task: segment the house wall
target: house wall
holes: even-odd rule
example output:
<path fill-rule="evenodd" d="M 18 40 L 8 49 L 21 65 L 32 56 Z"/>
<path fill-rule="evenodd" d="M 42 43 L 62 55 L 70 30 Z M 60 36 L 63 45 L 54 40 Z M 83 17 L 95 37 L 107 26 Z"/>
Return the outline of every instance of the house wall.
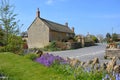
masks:
<path fill-rule="evenodd" d="M 64 41 L 68 39 L 69 38 L 69 34 L 64 32 L 59 32 L 51 30 L 50 31 L 49 35 L 50 41 Z"/>
<path fill-rule="evenodd" d="M 49 44 L 49 28 L 39 19 L 41 18 L 36 18 L 34 22 L 32 24 L 28 30 L 28 47 L 31 48 L 42 48 L 47 45 Z"/>

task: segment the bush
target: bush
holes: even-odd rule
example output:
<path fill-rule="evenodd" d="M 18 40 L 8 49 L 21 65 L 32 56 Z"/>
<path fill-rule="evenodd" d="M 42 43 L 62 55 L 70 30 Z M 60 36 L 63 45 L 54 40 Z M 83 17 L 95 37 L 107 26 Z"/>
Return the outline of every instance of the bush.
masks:
<path fill-rule="evenodd" d="M 56 71 L 58 73 L 62 73 L 63 75 L 72 76 L 73 76 L 73 79 L 71 80 L 102 80 L 103 76 L 105 76 L 104 71 L 99 71 L 95 70 L 91 71 L 87 71 L 83 68 L 79 66 L 80 67 L 73 67 L 68 64 L 63 64 L 65 65 L 59 64 L 55 64 L 52 66 Z"/>
<path fill-rule="evenodd" d="M 10 35 L 8 39 L 8 44 L 7 44 L 4 46 L 0 48 L 0 52 L 12 52 L 18 54 L 22 52 L 23 48 L 23 42 L 21 37 L 13 35 Z"/>
<path fill-rule="evenodd" d="M 61 64 L 55 63 L 51 66 L 56 70 L 57 73 L 61 73 L 65 75 L 73 75 L 74 71 L 74 69 L 68 64 Z"/>
<path fill-rule="evenodd" d="M 24 57 L 31 60 L 35 60 L 37 58 L 37 54 L 31 53 L 27 53 L 29 54 L 24 55 Z"/>
<path fill-rule="evenodd" d="M 0 47 L 0 52 L 4 52 L 5 51 L 5 47 Z"/>
<path fill-rule="evenodd" d="M 51 42 L 48 46 L 45 46 L 43 50 L 48 51 L 59 51 L 60 50 L 57 46 L 55 41 Z"/>

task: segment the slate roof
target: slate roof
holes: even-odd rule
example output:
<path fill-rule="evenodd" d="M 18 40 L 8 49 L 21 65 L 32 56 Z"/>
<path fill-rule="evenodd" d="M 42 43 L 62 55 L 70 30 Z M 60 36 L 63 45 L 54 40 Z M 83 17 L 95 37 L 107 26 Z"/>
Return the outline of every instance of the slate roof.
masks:
<path fill-rule="evenodd" d="M 59 32 L 71 33 L 75 34 L 74 33 L 68 26 L 57 23 L 49 20 L 44 19 L 40 17 L 39 19 L 40 19 L 52 30 Z M 29 29 L 34 22 L 37 18 L 33 21 L 33 22 L 28 29 Z"/>
<path fill-rule="evenodd" d="M 41 18 L 40 19 L 52 30 L 61 32 L 74 33 L 72 31 L 68 26 L 64 25 L 54 22 Z"/>

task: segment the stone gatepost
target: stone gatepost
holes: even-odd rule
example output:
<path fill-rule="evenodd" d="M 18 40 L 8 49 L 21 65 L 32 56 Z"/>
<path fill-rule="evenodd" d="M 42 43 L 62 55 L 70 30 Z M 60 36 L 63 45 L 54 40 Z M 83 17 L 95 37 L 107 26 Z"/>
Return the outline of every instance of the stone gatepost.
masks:
<path fill-rule="evenodd" d="M 81 37 L 79 35 L 77 38 L 77 42 L 81 42 Z"/>
<path fill-rule="evenodd" d="M 85 45 L 85 39 L 82 35 L 81 40 L 81 44 L 83 48 Z"/>

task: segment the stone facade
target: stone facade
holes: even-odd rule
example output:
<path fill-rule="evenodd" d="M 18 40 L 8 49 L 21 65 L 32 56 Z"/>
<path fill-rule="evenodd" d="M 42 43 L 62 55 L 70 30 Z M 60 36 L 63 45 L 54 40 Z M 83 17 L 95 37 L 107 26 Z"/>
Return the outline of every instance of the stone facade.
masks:
<path fill-rule="evenodd" d="M 43 47 L 48 45 L 50 43 L 48 42 L 55 41 L 65 41 L 70 38 L 73 37 L 74 37 L 74 31 L 68 27 L 68 23 L 64 25 L 57 23 L 44 19 L 40 17 L 40 13 L 39 8 L 36 14 L 36 18 L 35 19 L 28 29 L 28 41 L 27 41 L 29 49 L 30 48 L 43 48 Z"/>
<path fill-rule="evenodd" d="M 43 47 L 49 44 L 49 28 L 38 18 L 36 18 L 36 19 L 31 26 L 32 26 L 34 27 L 30 27 L 28 30 L 28 44 L 29 48 L 38 48 Z"/>

